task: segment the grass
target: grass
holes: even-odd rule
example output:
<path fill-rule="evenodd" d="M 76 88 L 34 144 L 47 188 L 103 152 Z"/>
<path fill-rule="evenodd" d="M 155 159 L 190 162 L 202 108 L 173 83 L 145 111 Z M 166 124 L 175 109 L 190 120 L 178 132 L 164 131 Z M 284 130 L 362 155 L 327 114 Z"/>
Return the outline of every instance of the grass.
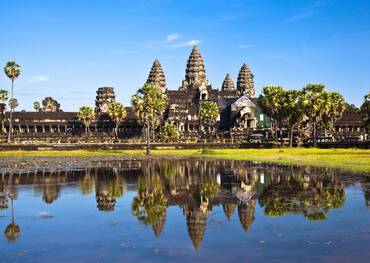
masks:
<path fill-rule="evenodd" d="M 257 161 L 271 163 L 293 165 L 302 165 L 335 168 L 356 172 L 370 172 L 370 150 L 350 149 L 327 149 L 305 148 L 295 148 L 291 149 L 285 148 L 283 149 L 209 149 L 187 150 L 153 150 L 152 153 L 154 156 L 165 155 L 172 155 L 196 157 L 208 157 L 220 159 Z M 81 150 L 59 151 L 46 151 L 4 151 L 0 152 L 0 158 L 15 156 L 72 156 L 80 157 L 109 155 L 113 156 L 118 155 L 145 155 L 145 150 Z"/>

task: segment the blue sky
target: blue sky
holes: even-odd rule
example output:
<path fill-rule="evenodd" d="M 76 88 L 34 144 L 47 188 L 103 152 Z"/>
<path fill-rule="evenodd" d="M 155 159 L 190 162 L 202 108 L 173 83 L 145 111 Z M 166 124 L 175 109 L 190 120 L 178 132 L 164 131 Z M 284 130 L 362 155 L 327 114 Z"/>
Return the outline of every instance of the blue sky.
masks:
<path fill-rule="evenodd" d="M 46 96 L 52 96 L 58 100 L 65 111 L 75 111 L 82 105 L 93 105 L 97 88 L 101 86 L 111 86 L 115 88 L 118 100 L 129 106 L 131 96 L 145 82 L 154 58 L 160 59 L 170 89 L 178 89 L 184 76 L 186 61 L 193 44 L 197 43 L 205 61 L 207 76 L 213 86 L 219 89 L 226 74 L 230 73 L 236 83 L 237 73 L 243 62 L 247 62 L 255 76 L 256 93 L 260 93 L 262 87 L 269 84 L 281 85 L 287 88 L 301 88 L 307 83 L 324 83 L 329 90 L 341 92 L 350 103 L 361 104 L 365 93 L 370 92 L 370 0 L 363 0 L 212 0 L 131 0 L 0 0 L 0 66 L 11 60 L 15 60 L 23 67 L 23 73 L 16 83 L 15 94 L 20 103 L 19 109 L 31 110 L 34 101 L 41 100 Z M 10 82 L 4 75 L 0 75 L 0 88 L 9 88 Z"/>

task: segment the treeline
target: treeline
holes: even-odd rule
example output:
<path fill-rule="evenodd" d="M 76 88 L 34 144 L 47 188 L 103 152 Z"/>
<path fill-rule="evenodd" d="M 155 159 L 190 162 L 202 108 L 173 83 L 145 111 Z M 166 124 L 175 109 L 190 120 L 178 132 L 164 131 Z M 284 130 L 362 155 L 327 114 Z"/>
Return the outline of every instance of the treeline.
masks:
<path fill-rule="evenodd" d="M 267 86 L 263 88 L 262 94 L 258 97 L 258 102 L 260 106 L 267 115 L 271 117 L 272 123 L 271 130 L 276 141 L 279 137 L 278 132 L 280 132 L 280 142 L 283 143 L 282 136 L 284 128 L 289 130 L 290 146 L 293 145 L 294 136 L 298 136 L 299 140 L 303 136 L 302 129 L 308 132 L 313 140 L 314 146 L 317 146 L 318 131 L 334 131 L 334 125 L 335 121 L 342 117 L 343 112 L 362 113 L 365 124 L 369 127 L 370 93 L 365 96 L 365 100 L 360 109 L 346 103 L 343 97 L 340 93 L 327 91 L 324 85 L 320 84 L 309 84 L 299 90 L 293 89 L 289 90 L 279 86 Z"/>

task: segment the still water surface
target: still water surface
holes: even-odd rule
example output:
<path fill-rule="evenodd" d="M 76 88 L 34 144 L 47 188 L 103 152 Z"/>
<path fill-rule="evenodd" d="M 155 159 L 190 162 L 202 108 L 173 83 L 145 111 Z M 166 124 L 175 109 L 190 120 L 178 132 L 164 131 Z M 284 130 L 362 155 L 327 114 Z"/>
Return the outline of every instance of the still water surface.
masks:
<path fill-rule="evenodd" d="M 222 262 L 348 262 L 369 262 L 370 254 L 370 182 L 369 177 L 324 169 L 301 167 L 283 167 L 236 161 L 172 160 L 138 161 L 108 162 L 101 166 L 67 171 L 62 169 L 51 171 L 30 170 L 22 173 L 1 173 L 0 196 L 0 223 L 2 234 L 0 238 L 0 262 Z M 14 211 L 14 221 L 12 224 L 12 198 Z"/>

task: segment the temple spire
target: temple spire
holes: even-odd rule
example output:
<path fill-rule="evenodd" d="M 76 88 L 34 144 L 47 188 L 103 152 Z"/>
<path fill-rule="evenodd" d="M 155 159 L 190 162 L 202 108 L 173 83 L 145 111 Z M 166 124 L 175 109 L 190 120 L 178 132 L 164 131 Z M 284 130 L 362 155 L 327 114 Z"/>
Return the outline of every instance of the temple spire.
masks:
<path fill-rule="evenodd" d="M 238 78 L 237 81 L 237 90 L 238 90 L 240 94 L 244 94 L 249 97 L 254 97 L 255 95 L 254 82 L 253 80 L 254 76 L 247 65 L 247 64 L 244 63 L 239 72 Z"/>
<path fill-rule="evenodd" d="M 183 90 L 192 89 L 203 89 L 208 86 L 208 82 L 206 78 L 206 74 L 205 67 L 202 56 L 201 55 L 197 46 L 194 46 L 189 56 L 186 67 L 185 80 L 183 81 L 181 89 Z"/>
<path fill-rule="evenodd" d="M 165 77 L 164 72 L 158 59 L 155 59 L 152 66 L 146 83 L 149 84 L 154 84 L 158 85 L 160 89 L 164 92 L 166 91 L 166 81 Z"/>
<path fill-rule="evenodd" d="M 231 79 L 231 75 L 228 73 L 225 78 L 222 85 L 222 90 L 234 90 L 235 88 L 233 80 Z"/>

